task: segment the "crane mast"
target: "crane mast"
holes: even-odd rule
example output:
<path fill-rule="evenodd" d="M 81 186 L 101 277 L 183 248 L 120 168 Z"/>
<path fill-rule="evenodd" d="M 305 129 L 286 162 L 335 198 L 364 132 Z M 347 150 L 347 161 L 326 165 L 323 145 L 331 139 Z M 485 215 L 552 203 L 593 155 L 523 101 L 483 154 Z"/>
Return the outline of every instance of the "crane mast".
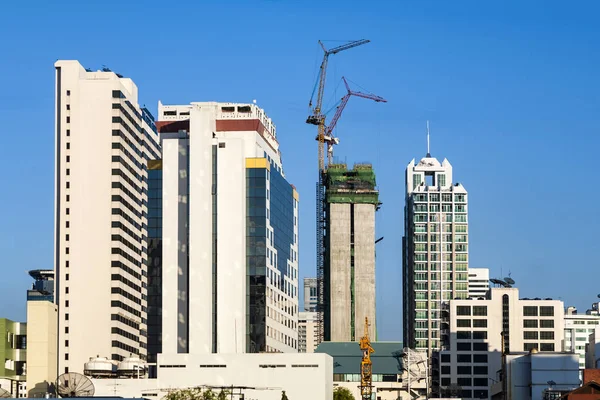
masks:
<path fill-rule="evenodd" d="M 369 326 L 368 317 L 365 317 L 364 334 L 359 343 L 362 354 L 361 367 L 361 383 L 360 387 L 361 397 L 362 400 L 371 400 L 372 396 L 372 363 L 370 357 L 371 353 L 374 353 L 369 336 L 368 330 Z"/>
<path fill-rule="evenodd" d="M 319 76 L 309 103 L 309 107 L 311 112 L 306 121 L 308 124 L 317 125 L 318 129 L 317 139 L 318 143 L 318 151 L 319 171 L 318 182 L 316 186 L 316 222 L 317 287 L 318 302 L 317 307 L 318 344 L 324 340 L 324 317 L 325 307 L 324 262 L 325 208 L 324 177 L 326 169 L 324 153 L 325 139 L 325 116 L 322 112 L 323 98 L 325 89 L 326 75 L 329 56 L 370 42 L 363 39 L 344 44 L 328 50 L 320 40 L 319 43 L 324 53 L 323 59 L 320 67 Z M 313 102 L 315 91 L 318 88 L 316 99 L 313 108 Z"/>

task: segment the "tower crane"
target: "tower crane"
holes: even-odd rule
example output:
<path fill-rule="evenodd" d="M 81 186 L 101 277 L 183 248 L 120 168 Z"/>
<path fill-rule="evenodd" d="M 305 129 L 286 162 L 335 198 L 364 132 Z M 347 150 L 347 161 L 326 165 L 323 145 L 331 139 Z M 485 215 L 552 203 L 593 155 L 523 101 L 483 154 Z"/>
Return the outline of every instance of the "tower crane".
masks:
<path fill-rule="evenodd" d="M 333 146 L 339 144 L 339 139 L 333 136 L 333 131 L 343 111 L 351 96 L 356 96 L 372 100 L 376 102 L 388 102 L 383 98 L 373 94 L 368 94 L 351 90 L 345 77 L 341 77 L 347 90 L 347 94 L 342 98 L 340 103 L 337 107 L 336 111 L 325 131 L 323 140 L 327 144 L 328 164 L 332 163 L 333 151 Z M 318 136 L 316 140 L 320 140 Z"/>
<path fill-rule="evenodd" d="M 318 143 L 319 175 L 316 190 L 316 228 L 317 232 L 316 236 L 317 274 L 317 296 L 318 294 L 317 315 L 318 343 L 324 340 L 324 314 L 326 306 L 325 304 L 324 281 L 324 263 L 325 205 L 324 184 L 325 162 L 324 156 L 325 134 L 325 116 L 322 112 L 323 100 L 326 78 L 326 74 L 329 56 L 370 42 L 369 40 L 363 39 L 354 41 L 329 49 L 328 50 L 320 40 L 319 43 L 324 53 L 323 59 L 320 68 L 318 79 L 314 86 L 309 105 L 311 112 L 306 121 L 309 124 L 316 125 L 318 129 L 317 139 Z M 317 95 L 315 100 L 315 91 Z"/>
<path fill-rule="evenodd" d="M 365 317 L 364 336 L 360 340 L 359 345 L 362 352 L 361 369 L 361 383 L 360 387 L 361 397 L 362 400 L 371 400 L 372 396 L 372 363 L 370 357 L 371 353 L 374 353 L 369 336 L 368 330 L 369 326 L 368 317 Z"/>

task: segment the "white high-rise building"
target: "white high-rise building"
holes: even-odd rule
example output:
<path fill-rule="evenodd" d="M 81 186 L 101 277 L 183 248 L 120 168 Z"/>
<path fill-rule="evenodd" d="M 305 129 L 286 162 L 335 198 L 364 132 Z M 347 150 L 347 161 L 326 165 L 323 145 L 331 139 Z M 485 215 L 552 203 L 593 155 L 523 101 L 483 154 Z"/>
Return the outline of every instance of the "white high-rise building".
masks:
<path fill-rule="evenodd" d="M 158 128 L 161 134 L 163 150 L 162 175 L 162 354 L 185 353 L 195 354 L 220 353 L 298 352 L 298 192 L 285 178 L 274 124 L 262 109 L 253 104 L 205 102 L 186 105 L 159 105 Z"/>
<path fill-rule="evenodd" d="M 485 268 L 468 268 L 468 297 L 476 299 L 485 298 L 487 293 L 489 290 L 489 269 Z"/>
<path fill-rule="evenodd" d="M 318 319 L 317 312 L 303 311 L 305 312 L 299 312 L 298 347 L 298 352 L 305 353 L 314 353 L 318 343 Z"/>
<path fill-rule="evenodd" d="M 444 389 L 452 385 L 459 385 L 463 389 L 459 396 L 464 399 L 491 399 L 489 387 L 493 381 L 499 381 L 497 373 L 502 367 L 502 353 L 528 352 L 534 349 L 541 352 L 553 352 L 561 350 L 564 331 L 564 315 L 563 302 L 558 300 L 519 299 L 518 288 L 492 288 L 488 299 L 482 300 L 469 299 L 463 300 L 451 300 L 444 311 L 442 351 L 434 355 L 433 368 L 434 386 L 444 394 Z"/>
<path fill-rule="evenodd" d="M 580 370 L 586 369 L 586 346 L 589 340 L 589 336 L 594 333 L 600 322 L 600 315 L 593 313 L 595 310 L 588 310 L 586 314 L 577 314 L 577 310 L 572 307 L 568 307 L 564 316 L 564 344 L 563 351 L 577 353 L 579 360 L 579 366 Z"/>
<path fill-rule="evenodd" d="M 403 239 L 403 324 L 404 342 L 407 347 L 430 352 L 440 347 L 440 316 L 442 303 L 458 298 L 465 299 L 468 295 L 468 243 L 467 192 L 461 184 L 453 183 L 452 166 L 445 158 L 442 163 L 428 154 L 416 164 L 414 159 L 407 165 L 406 173 L 405 235 Z"/>
<path fill-rule="evenodd" d="M 316 312 L 317 310 L 318 299 L 317 292 L 317 278 L 312 278 L 304 277 L 304 311 L 311 312 Z"/>
<path fill-rule="evenodd" d="M 90 358 L 98 355 L 114 360 L 120 360 L 133 354 L 146 358 L 146 315 L 147 181 L 146 163 L 148 159 L 160 158 L 159 142 L 151 113 L 138 105 L 138 90 L 133 81 L 108 70 L 93 72 L 85 69 L 76 61 L 59 61 L 55 63 L 56 74 L 55 163 L 55 257 L 56 301 L 59 310 L 58 331 L 58 344 L 59 374 L 67 371 L 83 372 L 84 364 Z"/>

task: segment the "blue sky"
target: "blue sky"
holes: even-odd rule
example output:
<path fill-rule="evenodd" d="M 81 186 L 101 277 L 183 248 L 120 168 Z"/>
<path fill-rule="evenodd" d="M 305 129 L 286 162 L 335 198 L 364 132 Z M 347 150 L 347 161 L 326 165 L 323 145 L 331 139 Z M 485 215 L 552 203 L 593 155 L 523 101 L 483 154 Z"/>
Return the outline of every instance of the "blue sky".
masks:
<path fill-rule="evenodd" d="M 11 2 L 3 6 L 0 30 L 0 76 L 4 77 L 0 100 L 3 168 L 0 233 L 0 316 L 25 320 L 25 291 L 31 283 L 26 270 L 52 267 L 53 219 L 54 62 L 58 59 L 79 59 L 86 68 L 98 69 L 105 65 L 133 79 L 139 87 L 140 102 L 155 111 L 157 102 L 182 103 L 193 101 L 256 101 L 276 122 L 287 176 L 301 194 L 300 276 L 314 275 L 314 184 L 317 173 L 317 150 L 314 127 L 303 124 L 321 53 L 316 40 L 372 39 L 372 43 L 337 55 L 330 60 L 327 98 L 330 105 L 344 93 L 338 81 L 344 76 L 388 100 L 388 104 L 379 104 L 353 97 L 336 129 L 341 141 L 336 154 L 347 163 L 370 161 L 375 167 L 383 206 L 377 217 L 377 236 L 385 236 L 377 251 L 377 295 L 379 340 L 401 340 L 401 239 L 403 231 L 404 169 L 410 160 L 426 154 L 425 120 L 431 120 L 431 153 L 452 162 L 455 180 L 464 184 L 470 195 L 470 266 L 491 268 L 493 276 L 512 274 L 524 297 L 555 297 L 584 311 L 600 292 L 596 280 L 600 214 L 596 207 L 600 193 L 595 155 L 599 144 L 600 87 L 598 77 L 600 31 L 596 25 L 600 3 L 589 1 L 572 2 L 390 1 L 226 1 L 131 2 L 99 1 Z"/>

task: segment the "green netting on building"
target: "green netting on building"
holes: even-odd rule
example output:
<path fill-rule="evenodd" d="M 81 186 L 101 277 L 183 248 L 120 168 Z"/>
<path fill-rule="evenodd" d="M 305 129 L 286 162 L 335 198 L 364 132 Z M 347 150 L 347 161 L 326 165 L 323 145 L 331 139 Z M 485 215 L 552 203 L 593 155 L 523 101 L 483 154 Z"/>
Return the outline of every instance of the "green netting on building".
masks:
<path fill-rule="evenodd" d="M 354 203 L 379 204 L 379 193 L 376 187 L 376 177 L 371 164 L 355 164 L 352 170 L 348 170 L 346 164 L 332 164 L 328 166 L 326 174 L 326 199 L 327 203 Z"/>

